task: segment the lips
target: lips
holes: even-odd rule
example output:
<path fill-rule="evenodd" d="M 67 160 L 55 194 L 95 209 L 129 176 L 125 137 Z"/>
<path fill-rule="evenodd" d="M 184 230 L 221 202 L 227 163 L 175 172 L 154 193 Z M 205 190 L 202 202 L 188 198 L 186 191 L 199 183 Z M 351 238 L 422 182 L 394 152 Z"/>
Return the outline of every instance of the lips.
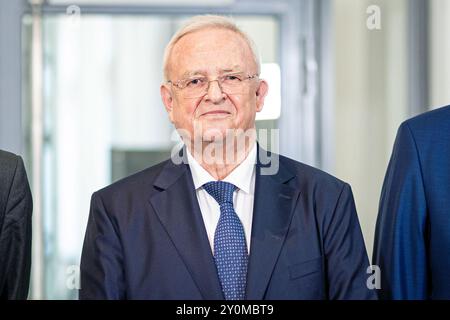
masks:
<path fill-rule="evenodd" d="M 207 112 L 206 112 L 202 114 L 203 116 L 208 115 L 227 115 L 231 114 L 230 112 L 223 110 L 212 110 Z"/>

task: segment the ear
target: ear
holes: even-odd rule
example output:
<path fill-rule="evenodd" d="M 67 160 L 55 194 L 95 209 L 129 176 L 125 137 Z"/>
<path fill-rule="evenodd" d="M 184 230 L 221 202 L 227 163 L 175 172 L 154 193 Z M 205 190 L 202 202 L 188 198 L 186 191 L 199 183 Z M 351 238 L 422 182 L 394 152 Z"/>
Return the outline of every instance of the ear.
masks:
<path fill-rule="evenodd" d="M 162 100 L 162 101 L 169 116 L 170 121 L 173 122 L 173 98 L 171 88 L 169 88 L 166 84 L 162 84 L 160 88 L 160 92 Z"/>
<path fill-rule="evenodd" d="M 256 111 L 259 112 L 263 109 L 264 103 L 265 98 L 268 92 L 268 83 L 264 80 L 260 80 L 259 83 L 256 93 Z"/>

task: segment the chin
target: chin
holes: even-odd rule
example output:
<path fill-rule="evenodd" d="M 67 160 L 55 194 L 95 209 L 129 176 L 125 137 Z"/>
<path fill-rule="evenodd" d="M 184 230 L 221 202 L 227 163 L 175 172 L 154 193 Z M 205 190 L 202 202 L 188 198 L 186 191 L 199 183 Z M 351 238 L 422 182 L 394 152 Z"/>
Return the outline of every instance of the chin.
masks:
<path fill-rule="evenodd" d="M 202 140 L 205 142 L 220 142 L 224 141 L 226 129 L 222 130 L 217 128 L 212 128 L 214 129 L 205 130 L 202 135 Z"/>

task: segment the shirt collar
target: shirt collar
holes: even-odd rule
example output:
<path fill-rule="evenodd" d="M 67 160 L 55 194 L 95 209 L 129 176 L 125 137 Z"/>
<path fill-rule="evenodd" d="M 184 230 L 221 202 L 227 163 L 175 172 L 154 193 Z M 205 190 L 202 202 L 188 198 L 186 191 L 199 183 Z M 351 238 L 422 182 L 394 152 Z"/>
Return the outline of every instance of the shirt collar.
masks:
<path fill-rule="evenodd" d="M 246 193 L 250 193 L 251 187 L 252 177 L 254 173 L 257 155 L 256 143 L 255 142 L 249 153 L 242 163 L 239 164 L 228 176 L 223 179 L 223 181 L 231 183 L 241 190 Z M 197 161 L 191 154 L 188 148 L 186 148 L 187 153 L 187 157 L 189 164 L 194 184 L 196 190 L 202 187 L 205 183 L 217 180 L 208 173 Z"/>

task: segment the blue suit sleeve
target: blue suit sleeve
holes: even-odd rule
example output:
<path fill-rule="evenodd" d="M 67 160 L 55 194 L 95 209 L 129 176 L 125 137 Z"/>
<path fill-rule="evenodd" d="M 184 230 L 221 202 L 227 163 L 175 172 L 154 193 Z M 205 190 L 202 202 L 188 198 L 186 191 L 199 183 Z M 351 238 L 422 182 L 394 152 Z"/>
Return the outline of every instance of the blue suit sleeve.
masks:
<path fill-rule="evenodd" d="M 381 271 L 381 289 L 379 293 L 382 299 L 425 299 L 427 295 L 427 260 L 426 256 L 427 208 L 420 158 L 412 131 L 407 122 L 400 126 L 382 189 L 375 235 L 373 258 L 373 263 L 379 266 Z"/>
<path fill-rule="evenodd" d="M 91 206 L 85 238 L 83 246 L 81 261 L 80 272 L 81 287 L 79 293 L 80 300 L 95 299 L 126 299 L 124 280 L 123 259 L 123 252 L 117 230 L 103 203 L 100 196 L 94 192 L 91 201 Z"/>

